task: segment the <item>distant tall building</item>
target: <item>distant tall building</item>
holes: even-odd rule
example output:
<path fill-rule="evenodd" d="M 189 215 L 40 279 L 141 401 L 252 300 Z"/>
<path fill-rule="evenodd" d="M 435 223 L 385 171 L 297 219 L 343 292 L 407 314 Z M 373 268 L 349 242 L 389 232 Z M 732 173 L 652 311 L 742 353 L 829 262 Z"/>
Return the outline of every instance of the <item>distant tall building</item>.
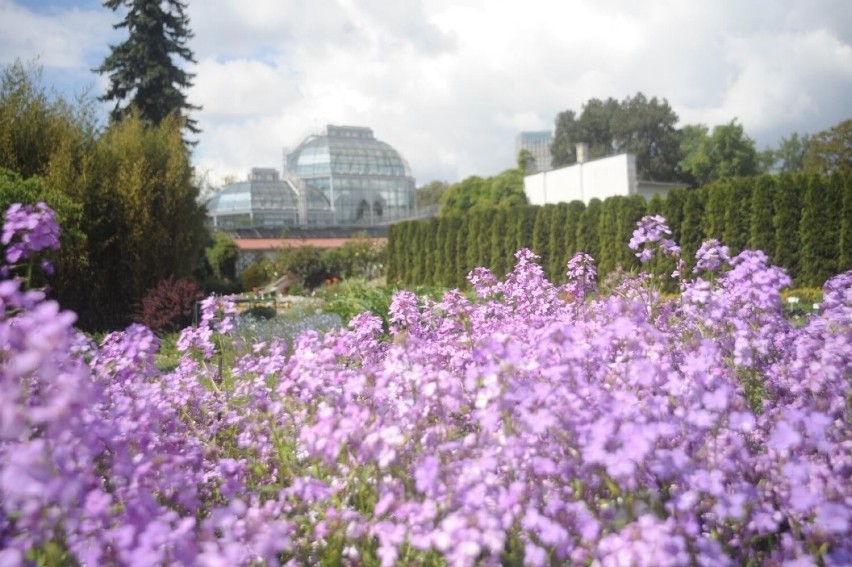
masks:
<path fill-rule="evenodd" d="M 550 148 L 553 141 L 553 137 L 551 131 L 536 131 L 534 132 L 521 132 L 516 138 L 515 156 L 517 157 L 520 151 L 526 149 L 533 156 L 535 163 L 533 168 L 527 173 L 534 173 L 551 170 L 552 168 L 552 157 Z"/>

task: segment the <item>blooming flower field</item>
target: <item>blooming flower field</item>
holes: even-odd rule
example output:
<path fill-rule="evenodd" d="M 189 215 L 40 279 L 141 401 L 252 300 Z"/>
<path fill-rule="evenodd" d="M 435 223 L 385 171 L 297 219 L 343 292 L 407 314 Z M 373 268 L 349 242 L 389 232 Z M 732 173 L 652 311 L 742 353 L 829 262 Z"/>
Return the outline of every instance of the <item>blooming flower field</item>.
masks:
<path fill-rule="evenodd" d="M 760 252 L 746 251 L 732 258 L 719 242 L 710 241 L 698 252 L 698 273 L 677 273 L 682 292 L 676 299 L 662 299 L 651 275 L 632 276 L 606 297 L 597 296 L 593 259 L 580 253 L 567 265 L 568 284 L 558 287 L 545 280 L 532 252 L 520 250 L 514 270 L 502 282 L 484 268 L 470 273 L 473 295 L 451 290 L 437 303 L 402 291 L 393 299 L 389 339 L 376 316 L 360 314 L 343 330 L 303 333 L 293 344 L 277 339 L 247 345 L 233 339 L 235 310 L 226 298 L 208 298 L 200 326 L 184 330 L 178 344 L 185 354 L 176 370 L 161 374 L 152 363 L 159 340 L 145 327 L 133 326 L 93 345 L 73 329 L 75 316 L 13 278 L 0 282 L 0 566 L 27 564 L 142 565 L 352 564 L 547 565 L 847 565 L 852 563 L 852 438 L 849 426 L 852 403 L 852 271 L 826 282 L 820 312 L 796 329 L 783 318 L 780 291 L 790 280 Z M 55 241 L 50 210 L 17 208 L 3 233 L 9 276 Z M 659 252 L 678 255 L 661 217 L 645 217 L 630 244 L 644 262 Z M 224 348 L 237 350 L 234 365 L 219 364 Z"/>

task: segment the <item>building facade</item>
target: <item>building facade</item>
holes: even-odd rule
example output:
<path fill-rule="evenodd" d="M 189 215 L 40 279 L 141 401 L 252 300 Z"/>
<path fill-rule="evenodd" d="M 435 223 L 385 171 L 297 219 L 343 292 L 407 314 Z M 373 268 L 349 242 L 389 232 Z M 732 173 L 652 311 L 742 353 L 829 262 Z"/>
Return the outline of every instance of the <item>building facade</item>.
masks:
<path fill-rule="evenodd" d="M 534 132 L 522 132 L 516 137 L 515 152 L 516 158 L 522 150 L 526 150 L 532 155 L 534 162 L 528 171 L 534 173 L 551 170 L 552 168 L 552 161 L 551 146 L 553 142 L 553 137 L 551 131 L 538 131 Z"/>
<path fill-rule="evenodd" d="M 621 154 L 587 161 L 588 150 L 586 144 L 578 144 L 577 151 L 578 163 L 524 177 L 524 190 L 530 204 L 537 205 L 552 204 L 577 200 L 587 204 L 594 198 L 603 200 L 611 196 L 624 196 L 641 195 L 648 201 L 657 193 L 663 198 L 674 188 L 687 186 L 685 184 L 644 181 L 637 178 L 636 167 L 636 157 L 632 154 Z"/>
<path fill-rule="evenodd" d="M 415 212 L 415 182 L 407 161 L 390 145 L 375 138 L 370 128 L 362 127 L 328 125 L 324 133 L 310 136 L 285 157 L 285 174 L 297 177 L 308 187 L 318 191 L 329 202 L 334 226 L 385 224 L 413 216 Z"/>
<path fill-rule="evenodd" d="M 246 180 L 227 185 L 206 203 L 209 226 L 215 229 L 228 230 L 247 228 L 271 229 L 303 226 L 315 226 L 329 224 L 332 218 L 330 205 L 322 193 L 304 185 L 298 179 L 282 178 L 275 168 L 252 168 Z"/>
<path fill-rule="evenodd" d="M 322 134 L 309 136 L 294 150 L 285 156 L 283 174 L 273 168 L 253 168 L 246 180 L 229 184 L 207 202 L 208 222 L 212 228 L 221 230 L 252 229 L 258 230 L 339 226 L 367 226 L 384 225 L 415 216 L 415 182 L 407 161 L 390 145 L 375 138 L 371 129 L 363 127 L 329 125 Z"/>

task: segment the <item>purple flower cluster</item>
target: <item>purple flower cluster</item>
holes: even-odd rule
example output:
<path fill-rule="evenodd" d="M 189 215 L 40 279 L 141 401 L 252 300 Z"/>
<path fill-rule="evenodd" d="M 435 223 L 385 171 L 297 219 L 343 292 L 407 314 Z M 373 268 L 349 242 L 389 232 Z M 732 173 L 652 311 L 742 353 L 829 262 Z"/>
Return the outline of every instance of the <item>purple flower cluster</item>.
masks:
<path fill-rule="evenodd" d="M 232 304 L 222 297 L 204 302 L 202 324 L 180 337 L 187 352 L 174 372 L 160 373 L 152 364 L 159 340 L 144 327 L 133 326 L 92 346 L 72 330 L 73 316 L 35 292 L 23 292 L 15 281 L 0 285 L 0 565 L 19 565 L 52 541 L 71 560 L 87 564 L 279 565 L 284 564 L 418 564 L 441 559 L 452 565 L 528 564 L 663 565 L 807 564 L 846 565 L 852 563 L 849 407 L 852 349 L 852 271 L 826 282 L 821 311 L 798 329 L 784 320 L 779 292 L 790 280 L 759 252 L 746 251 L 729 260 L 708 243 L 703 270 L 715 277 L 682 280 L 682 295 L 647 306 L 647 278 L 627 279 L 612 296 L 594 293 L 594 264 L 587 255 L 573 258 L 564 287 L 548 283 L 530 250 L 518 251 L 516 268 L 502 281 L 481 267 L 470 274 L 473 293 L 447 292 L 439 302 L 400 291 L 392 302 L 390 338 L 383 335 L 381 320 L 367 313 L 353 319 L 348 328 L 324 333 L 305 331 L 291 346 L 278 339 L 242 346 L 222 377 L 204 362 L 232 332 Z"/>
<path fill-rule="evenodd" d="M 665 219 L 659 215 L 646 215 L 637 224 L 637 228 L 634 232 L 628 245 L 631 250 L 641 250 L 635 254 L 643 264 L 649 261 L 654 257 L 654 246 L 660 246 L 664 255 L 677 256 L 680 252 L 680 247 L 671 239 L 665 236 L 671 236 L 671 231 L 665 224 Z"/>
<path fill-rule="evenodd" d="M 0 241 L 6 248 L 5 253 L 5 260 L 10 264 L 15 264 L 30 257 L 34 253 L 46 249 L 59 249 L 59 227 L 54 211 L 43 202 L 39 202 L 35 206 L 31 205 L 14 204 L 6 211 L 2 234 Z"/>

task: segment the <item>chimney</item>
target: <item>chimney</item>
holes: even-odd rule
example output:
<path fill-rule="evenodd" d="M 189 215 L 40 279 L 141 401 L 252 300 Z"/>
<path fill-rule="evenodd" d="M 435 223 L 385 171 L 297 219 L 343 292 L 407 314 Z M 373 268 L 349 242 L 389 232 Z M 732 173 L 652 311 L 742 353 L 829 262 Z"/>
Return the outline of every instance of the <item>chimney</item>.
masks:
<path fill-rule="evenodd" d="M 586 162 L 588 159 L 588 143 L 576 143 L 576 162 L 581 164 Z"/>

